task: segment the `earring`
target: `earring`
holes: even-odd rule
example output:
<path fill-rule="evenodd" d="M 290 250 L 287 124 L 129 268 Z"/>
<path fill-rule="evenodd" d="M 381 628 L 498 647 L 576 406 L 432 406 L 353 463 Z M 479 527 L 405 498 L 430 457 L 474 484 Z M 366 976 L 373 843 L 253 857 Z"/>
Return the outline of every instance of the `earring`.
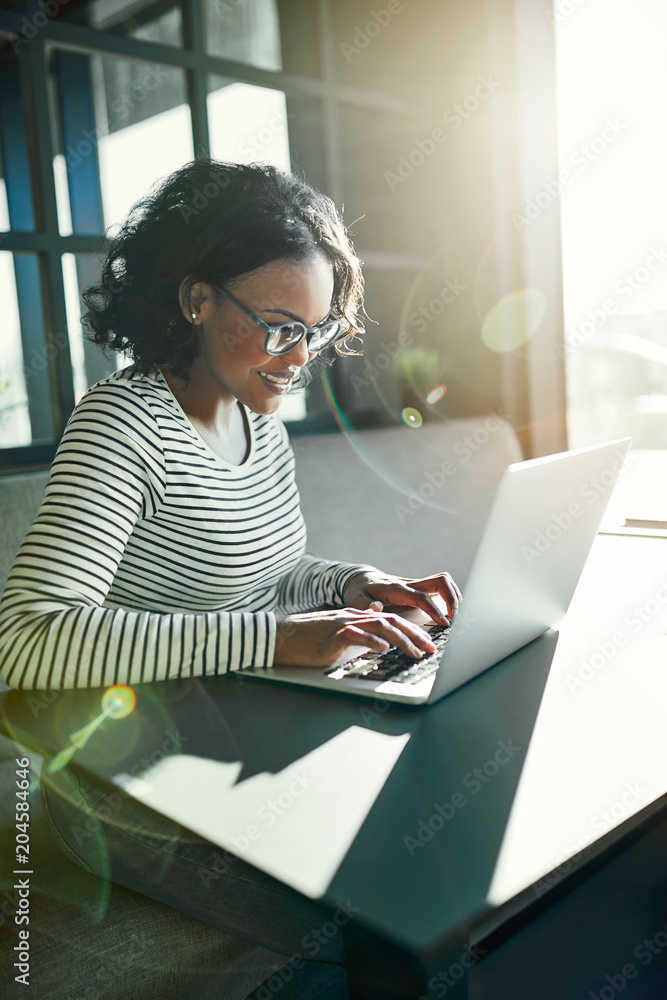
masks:
<path fill-rule="evenodd" d="M 194 313 L 191 314 L 193 322 L 196 318 L 196 313 L 192 312 Z"/>

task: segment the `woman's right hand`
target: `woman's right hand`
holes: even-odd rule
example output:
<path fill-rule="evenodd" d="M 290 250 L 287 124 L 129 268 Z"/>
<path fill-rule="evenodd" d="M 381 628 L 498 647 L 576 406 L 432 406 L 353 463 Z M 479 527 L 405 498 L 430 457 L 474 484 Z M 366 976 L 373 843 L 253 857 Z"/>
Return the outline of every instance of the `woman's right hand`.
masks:
<path fill-rule="evenodd" d="M 416 659 L 436 651 L 435 646 L 427 633 L 417 625 L 407 621 L 396 614 L 372 610 L 358 610 L 353 607 L 289 615 L 278 621 L 274 664 L 317 667 L 331 666 L 341 658 L 348 648 L 362 646 L 374 651 L 381 652 L 394 645 Z"/>

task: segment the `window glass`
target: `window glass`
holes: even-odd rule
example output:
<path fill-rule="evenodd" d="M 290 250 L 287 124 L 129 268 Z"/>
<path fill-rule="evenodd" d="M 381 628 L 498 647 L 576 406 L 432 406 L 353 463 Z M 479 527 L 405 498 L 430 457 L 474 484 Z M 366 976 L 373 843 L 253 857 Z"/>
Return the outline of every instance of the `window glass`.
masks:
<path fill-rule="evenodd" d="M 99 280 L 101 262 L 94 255 L 76 254 L 63 254 L 62 261 L 68 331 L 73 374 L 75 399 L 77 403 L 89 387 L 130 363 L 130 359 L 116 352 L 110 352 L 108 357 L 101 349 L 84 335 L 81 319 L 82 309 L 80 293 Z"/>
<path fill-rule="evenodd" d="M 204 0 L 206 50 L 211 55 L 223 57 L 269 70 L 282 70 L 278 14 L 276 0 Z"/>
<path fill-rule="evenodd" d="M 162 15 L 128 31 L 128 35 L 133 38 L 179 47 L 183 47 L 182 16 L 180 7 L 175 7 Z"/>
<path fill-rule="evenodd" d="M 477 84 L 476 73 L 488 64 L 488 54 L 484 52 L 484 32 L 480 30 L 480 8 L 466 3 L 433 2 L 422 4 L 401 0 L 397 3 L 363 4 L 356 0 L 334 0 L 329 5 L 331 28 L 328 40 L 335 65 L 336 79 L 340 84 L 369 89 L 419 103 L 432 103 L 441 113 L 448 105 L 447 87 L 461 75 Z M 452 94 L 454 99 L 462 100 L 468 91 Z M 438 113 L 430 127 L 438 125 Z"/>
<path fill-rule="evenodd" d="M 104 222 L 105 226 L 117 223 L 124 219 L 132 204 L 146 193 L 154 181 L 168 174 L 193 157 L 191 115 L 186 100 L 185 72 L 175 67 L 97 56 L 92 61 L 96 113 L 103 117 L 98 126 L 102 129 L 108 124 L 98 143 L 100 178 Z"/>
<path fill-rule="evenodd" d="M 2 168 L 2 161 L 0 155 L 0 232 L 6 232 L 10 230 L 9 214 L 6 185 Z"/>
<path fill-rule="evenodd" d="M 320 33 L 318 13 L 319 0 L 278 0 L 283 71 L 287 73 L 294 73 L 317 77 L 321 75 Z"/>
<path fill-rule="evenodd" d="M 429 255 L 436 242 L 436 218 L 432 194 L 442 182 L 446 155 L 441 147 L 429 158 L 416 145 L 416 137 L 423 135 L 424 124 L 413 118 L 340 105 L 341 153 L 346 224 L 353 227 L 355 244 L 358 249 Z"/>
<path fill-rule="evenodd" d="M 68 169 L 64 154 L 57 154 L 53 160 L 54 181 L 59 234 L 63 236 L 70 236 L 73 232 L 68 183 Z"/>
<path fill-rule="evenodd" d="M 2 353 L 0 359 L 0 448 L 14 447 L 37 443 L 46 443 L 53 440 L 52 404 L 49 374 L 49 362 L 58 350 L 58 340 L 47 348 L 45 340 L 37 254 L 15 254 L 5 251 L 0 253 L 0 321 L 2 332 Z"/>
<path fill-rule="evenodd" d="M 159 64 L 99 55 L 88 56 L 55 50 L 52 62 L 56 157 L 55 170 L 60 233 L 97 233 L 124 220 L 133 204 L 147 193 L 153 183 L 193 158 L 191 114 L 187 102 L 184 70 Z"/>
<path fill-rule="evenodd" d="M 10 447 L 28 444 L 32 441 L 27 395 L 16 286 L 12 253 L 0 251 L 0 308 L 2 315 L 2 359 L 0 363 L 0 447 Z"/>
<path fill-rule="evenodd" d="M 9 230 L 29 232 L 35 229 L 31 184 L 31 170 L 28 153 L 21 85 L 17 57 L 5 51 L 3 67 L 0 71 L 0 232 Z"/>
<path fill-rule="evenodd" d="M 153 0 L 91 0 L 86 7 L 90 25 L 97 30 L 125 34 L 133 38 L 179 47 L 183 46 L 182 23 L 182 14 L 179 4 L 155 16 Z"/>
<path fill-rule="evenodd" d="M 667 449 L 667 254 L 665 250 L 667 207 L 664 178 L 663 93 L 664 38 L 667 31 L 667 9 L 661 0 L 642 0 L 630 8 L 620 0 L 609 0 L 601 11 L 594 3 L 556 21 L 561 178 L 567 176 L 560 199 L 562 226 L 565 320 L 565 360 L 568 394 L 568 429 L 571 448 L 628 435 L 633 437 L 633 449 Z M 558 212 L 555 204 L 544 209 Z M 626 69 L 619 75 L 619 61 Z"/>
<path fill-rule="evenodd" d="M 245 163 L 258 162 L 271 163 L 285 170 L 290 171 L 290 156 L 286 102 L 284 92 L 233 81 L 217 76 L 210 76 L 207 102 L 211 152 L 213 158 Z"/>
<path fill-rule="evenodd" d="M 311 184 L 324 192 L 327 188 L 327 176 L 324 131 L 324 115 L 323 102 L 318 98 L 292 93 L 286 96 L 287 118 L 289 128 L 290 158 L 294 169 L 305 175 Z"/>

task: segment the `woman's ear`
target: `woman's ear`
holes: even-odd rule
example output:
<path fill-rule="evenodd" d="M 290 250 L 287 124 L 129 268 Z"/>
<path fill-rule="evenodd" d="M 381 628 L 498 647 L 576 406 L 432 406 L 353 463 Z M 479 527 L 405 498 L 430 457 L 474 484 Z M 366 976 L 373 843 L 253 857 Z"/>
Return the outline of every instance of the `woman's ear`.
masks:
<path fill-rule="evenodd" d="M 191 276 L 187 276 L 182 281 L 179 287 L 178 295 L 180 308 L 187 323 L 190 324 L 196 323 L 199 313 L 200 307 L 204 297 L 204 287 L 202 282 L 194 280 Z"/>

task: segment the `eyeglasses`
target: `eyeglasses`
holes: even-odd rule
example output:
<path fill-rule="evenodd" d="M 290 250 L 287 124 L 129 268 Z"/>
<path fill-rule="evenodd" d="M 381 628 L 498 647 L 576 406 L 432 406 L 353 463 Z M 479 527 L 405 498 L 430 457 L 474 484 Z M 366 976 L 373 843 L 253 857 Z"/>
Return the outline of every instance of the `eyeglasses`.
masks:
<path fill-rule="evenodd" d="M 289 352 L 306 336 L 308 353 L 316 354 L 349 334 L 349 329 L 332 310 L 327 317 L 314 327 L 308 327 L 298 320 L 290 320 L 277 324 L 267 323 L 235 298 L 232 294 L 222 287 L 211 285 L 214 290 L 225 296 L 256 324 L 266 331 L 264 350 L 271 355 L 279 355 Z"/>

